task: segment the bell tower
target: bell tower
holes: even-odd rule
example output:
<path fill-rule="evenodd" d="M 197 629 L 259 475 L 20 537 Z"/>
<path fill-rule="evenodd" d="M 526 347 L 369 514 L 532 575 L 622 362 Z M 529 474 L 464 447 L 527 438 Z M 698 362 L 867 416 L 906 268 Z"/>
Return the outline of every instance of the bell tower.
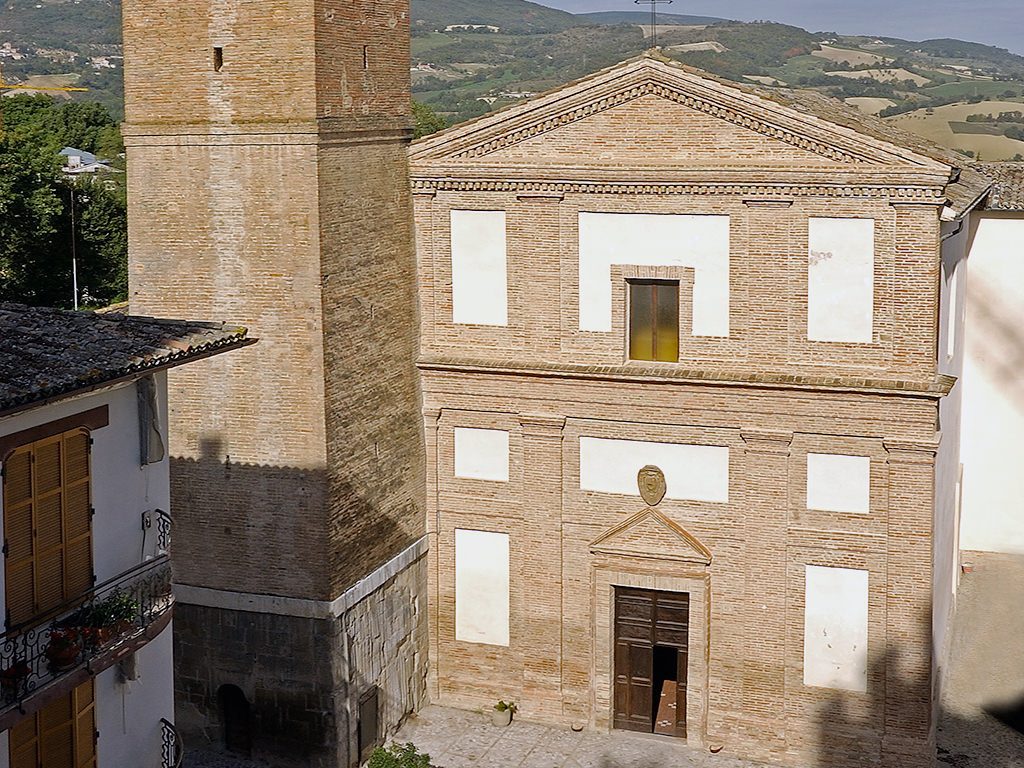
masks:
<path fill-rule="evenodd" d="M 179 725 L 192 744 L 214 741 L 286 764 L 328 767 L 352 765 L 418 704 L 425 692 L 426 592 L 423 431 L 418 379 L 415 268 L 406 150 L 410 135 L 409 0 L 123 0 L 129 203 L 130 302 L 133 315 L 226 317 L 246 325 L 260 343 L 236 355 L 210 359 L 173 375 L 170 416 L 174 531 L 176 693 Z"/>

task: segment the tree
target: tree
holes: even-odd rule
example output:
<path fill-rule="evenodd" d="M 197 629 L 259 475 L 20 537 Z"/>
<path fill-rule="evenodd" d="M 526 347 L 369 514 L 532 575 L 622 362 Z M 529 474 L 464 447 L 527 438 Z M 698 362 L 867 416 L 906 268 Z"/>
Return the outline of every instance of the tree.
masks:
<path fill-rule="evenodd" d="M 432 109 L 425 104 L 419 102 L 413 101 L 413 115 L 415 123 L 414 134 L 414 138 L 418 139 L 437 132 L 447 127 L 446 121 Z"/>
<path fill-rule="evenodd" d="M 72 252 L 78 258 L 79 300 L 88 305 L 104 305 L 123 299 L 127 294 L 127 254 L 125 193 L 117 181 L 108 189 L 109 179 L 67 178 L 61 171 L 60 148 L 73 143 L 90 152 L 121 146 L 119 131 L 104 108 L 96 105 L 56 104 L 51 98 L 20 96 L 0 101 L 0 300 L 61 307 L 73 307 L 72 272 Z"/>

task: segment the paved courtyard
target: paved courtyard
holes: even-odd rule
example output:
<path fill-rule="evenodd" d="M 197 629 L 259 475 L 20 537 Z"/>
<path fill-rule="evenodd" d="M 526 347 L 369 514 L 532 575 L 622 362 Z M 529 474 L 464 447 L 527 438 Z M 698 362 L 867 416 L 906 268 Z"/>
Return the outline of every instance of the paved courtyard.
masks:
<path fill-rule="evenodd" d="M 958 614 L 954 629 L 951 665 L 944 694 L 938 737 L 938 768 L 1024 768 L 1024 736 L 1011 726 L 1024 729 L 1024 558 L 973 556 L 966 560 L 975 570 L 963 576 L 958 599 Z M 505 729 L 491 725 L 489 715 L 430 706 L 406 722 L 394 741 L 415 743 L 438 768 L 761 768 L 756 764 L 692 748 L 666 737 L 624 733 L 580 733 L 517 720 Z M 264 768 L 268 763 L 241 760 L 213 752 L 191 749 L 186 757 L 185 768 Z"/>
<path fill-rule="evenodd" d="M 432 706 L 410 719 L 394 740 L 401 743 L 412 741 L 422 751 L 430 754 L 432 764 L 441 768 L 481 768 L 494 766 L 504 768 L 760 768 L 760 764 L 737 760 L 689 747 L 669 737 L 619 732 L 608 734 L 589 732 L 574 733 L 570 730 L 517 721 L 504 728 L 492 726 L 489 715 L 446 709 Z"/>

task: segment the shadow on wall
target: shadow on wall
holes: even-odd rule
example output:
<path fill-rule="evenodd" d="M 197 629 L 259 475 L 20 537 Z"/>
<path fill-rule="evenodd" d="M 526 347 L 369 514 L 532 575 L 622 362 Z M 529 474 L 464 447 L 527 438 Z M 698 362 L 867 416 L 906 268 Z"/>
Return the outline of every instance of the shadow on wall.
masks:
<path fill-rule="evenodd" d="M 836 768 L 840 766 L 892 766 L 896 768 L 930 768 L 934 766 L 960 768 L 1022 768 L 1024 761 L 1024 691 L 1024 655 L 1018 658 L 1017 694 L 1006 704 L 1006 680 L 999 687 L 1003 694 L 994 694 L 992 686 L 973 668 L 978 659 L 964 658 L 976 654 L 977 635 L 1001 617 L 986 609 L 964 611 L 955 621 L 952 658 L 938 712 L 937 745 L 934 751 L 928 747 L 926 709 L 932 692 L 929 677 L 906 674 L 899 652 L 893 651 L 875 657 L 870 664 L 868 702 L 860 695 L 833 690 L 819 712 L 816 768 Z M 1002 646 L 1004 651 L 1014 652 L 1015 644 Z"/>
<path fill-rule="evenodd" d="M 970 321 L 972 325 L 967 354 L 989 373 L 1002 392 L 1008 396 L 1020 410 L 1024 411 L 1024 334 L 1017 318 L 1006 306 L 1005 298 L 996 290 L 978 280 L 969 283 Z"/>
<path fill-rule="evenodd" d="M 174 632 L 176 715 L 189 747 L 265 758 L 280 766 L 350 765 L 350 754 L 369 746 L 396 724 L 384 721 L 420 702 L 404 685 L 398 693 L 380 680 L 412 659 L 415 649 L 405 644 L 393 654 L 394 631 L 353 640 L 344 619 L 314 619 L 253 612 L 233 612 L 180 603 L 176 608 Z M 331 599 L 325 498 L 329 480 L 325 471 L 233 463 L 216 440 L 206 440 L 199 459 L 171 458 L 172 508 L 175 516 L 172 561 L 176 583 L 269 595 L 290 595 Z M 376 515 L 375 532 L 388 541 L 403 535 L 401 527 L 350 491 L 351 515 Z M 365 658 L 381 658 L 386 670 L 365 668 Z M 409 624 L 425 621 L 426 611 L 412 613 Z M 383 563 L 366 562 L 366 571 Z"/>

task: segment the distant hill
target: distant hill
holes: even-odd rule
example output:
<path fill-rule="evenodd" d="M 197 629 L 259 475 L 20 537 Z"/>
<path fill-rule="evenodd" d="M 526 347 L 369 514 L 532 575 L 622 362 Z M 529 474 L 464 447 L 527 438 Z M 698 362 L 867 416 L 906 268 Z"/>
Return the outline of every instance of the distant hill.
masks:
<path fill-rule="evenodd" d="M 501 33 L 516 34 L 533 34 L 558 32 L 580 24 L 581 20 L 573 14 L 523 0 L 412 0 L 411 5 L 414 33 L 445 30 L 449 25 L 489 25 L 499 27 Z"/>
<path fill-rule="evenodd" d="M 735 81 L 813 89 L 871 113 L 895 120 L 906 128 L 987 161 L 1024 156 L 1024 128 L 998 118 L 1019 104 L 1024 112 L 1024 58 L 997 47 L 950 39 L 916 42 L 884 37 L 842 35 L 769 22 L 746 23 L 707 16 L 659 13 L 659 41 L 666 56 Z M 525 0 L 412 0 L 412 96 L 453 124 L 539 93 L 641 53 L 651 44 L 641 28 L 650 21 L 646 11 L 623 1 L 624 10 L 576 15 Z M 0 44 L 9 43 L 17 50 L 2 60 L 4 78 L 20 82 L 39 75 L 73 75 L 90 91 L 73 98 L 102 101 L 119 118 L 123 113 L 119 0 L 0 0 Z"/>
<path fill-rule="evenodd" d="M 585 20 L 590 23 L 605 24 L 650 24 L 650 13 L 646 11 L 607 11 L 581 14 L 577 14 L 577 18 Z M 713 24 L 726 21 L 726 19 L 714 17 L 663 13 L 659 12 L 657 16 L 658 25 L 700 25 Z"/>

